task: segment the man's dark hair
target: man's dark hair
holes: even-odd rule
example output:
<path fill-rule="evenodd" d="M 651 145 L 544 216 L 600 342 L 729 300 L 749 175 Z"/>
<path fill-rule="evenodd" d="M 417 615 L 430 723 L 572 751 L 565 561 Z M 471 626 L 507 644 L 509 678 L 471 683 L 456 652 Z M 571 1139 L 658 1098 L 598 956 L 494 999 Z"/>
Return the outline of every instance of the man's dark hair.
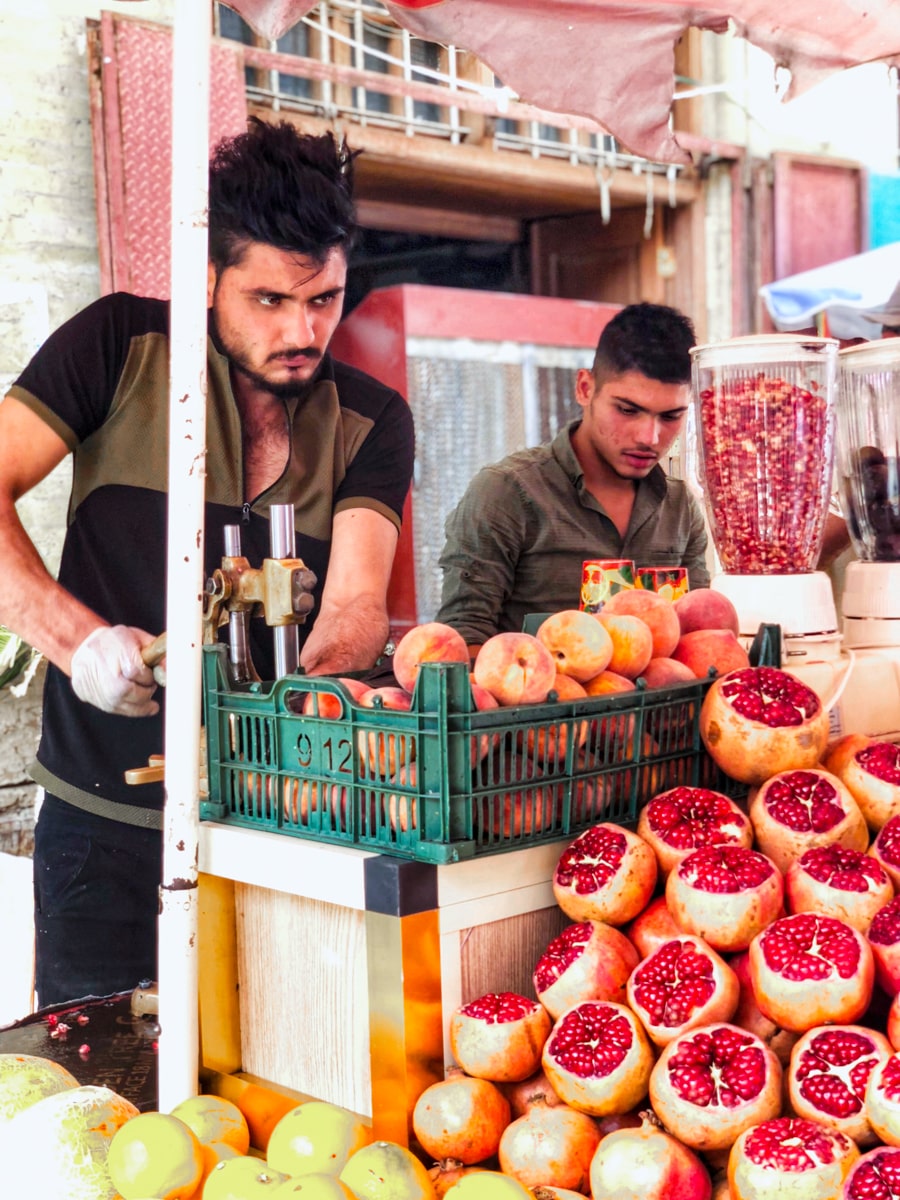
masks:
<path fill-rule="evenodd" d="M 599 338 L 592 369 L 598 385 L 633 370 L 651 379 L 668 384 L 689 384 L 691 380 L 691 361 L 689 351 L 696 343 L 696 335 L 691 321 L 682 313 L 671 307 L 647 303 L 639 303 L 625 307 L 605 326 Z"/>
<path fill-rule="evenodd" d="M 353 201 L 353 161 L 356 155 L 329 132 L 320 136 L 304 135 L 286 121 L 271 123 L 250 117 L 247 132 L 219 143 L 211 158 L 209 182 L 209 257 L 218 272 L 239 262 L 249 241 L 260 242 L 322 262 L 333 247 L 349 250 L 357 226 Z"/>

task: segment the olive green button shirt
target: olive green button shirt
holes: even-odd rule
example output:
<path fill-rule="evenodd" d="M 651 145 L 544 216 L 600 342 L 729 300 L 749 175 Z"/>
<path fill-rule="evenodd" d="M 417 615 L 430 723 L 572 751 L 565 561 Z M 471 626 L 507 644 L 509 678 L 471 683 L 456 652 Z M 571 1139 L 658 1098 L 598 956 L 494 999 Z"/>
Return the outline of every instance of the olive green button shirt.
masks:
<path fill-rule="evenodd" d="M 443 573 L 442 602 L 435 619 L 456 628 L 470 644 L 479 644 L 497 632 L 521 630 L 526 615 L 578 607 L 583 560 L 591 558 L 629 558 L 638 566 L 687 566 L 691 588 L 709 586 L 706 562 L 707 537 L 701 509 L 684 482 L 668 478 L 658 465 L 640 482 L 624 540 L 601 505 L 585 487 L 583 473 L 572 448 L 570 436 L 580 422 L 576 419 L 561 430 L 551 443 L 521 451 L 481 470 L 472 480 L 455 510 L 447 517 L 445 545 L 439 562 Z"/>

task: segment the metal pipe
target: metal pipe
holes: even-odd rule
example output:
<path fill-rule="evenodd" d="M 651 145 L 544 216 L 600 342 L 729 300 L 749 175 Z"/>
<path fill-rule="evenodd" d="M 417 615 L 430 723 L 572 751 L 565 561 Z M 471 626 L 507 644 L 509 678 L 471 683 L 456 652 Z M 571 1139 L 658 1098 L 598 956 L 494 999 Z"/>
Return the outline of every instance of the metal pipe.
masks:
<path fill-rule="evenodd" d="M 229 660 L 231 667 L 233 683 L 248 683 L 254 676 L 251 664 L 249 645 L 249 626 L 250 614 L 246 611 L 229 611 Z M 224 529 L 224 545 L 226 558 L 239 558 L 242 554 L 240 525 L 226 525 Z"/>
<path fill-rule="evenodd" d="M 296 551 L 293 504 L 270 505 L 270 553 L 273 558 L 294 558 Z M 274 630 L 275 670 L 277 678 L 296 673 L 299 666 L 299 640 L 297 626 L 293 624 L 282 626 L 276 626 Z"/>

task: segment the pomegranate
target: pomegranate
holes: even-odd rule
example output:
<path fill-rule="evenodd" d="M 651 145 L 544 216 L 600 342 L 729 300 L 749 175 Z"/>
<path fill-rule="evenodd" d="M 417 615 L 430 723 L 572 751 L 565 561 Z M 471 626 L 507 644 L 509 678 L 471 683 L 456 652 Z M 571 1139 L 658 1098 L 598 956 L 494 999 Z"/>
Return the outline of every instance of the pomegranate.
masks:
<path fill-rule="evenodd" d="M 501 1089 L 509 1100 L 512 1118 L 523 1116 L 535 1105 L 554 1106 L 562 1103 L 542 1068 L 524 1080 L 501 1085 Z"/>
<path fill-rule="evenodd" d="M 856 800 L 870 828 L 874 831 L 880 830 L 889 819 L 900 814 L 900 746 L 890 742 L 873 741 L 859 749 L 848 758 L 839 775 Z"/>
<path fill-rule="evenodd" d="M 704 1151 L 720 1150 L 729 1147 L 745 1129 L 779 1115 L 781 1110 L 782 1067 L 774 1053 L 759 1038 L 731 1024 L 717 1023 L 687 1033 L 669 1043 L 663 1050 L 650 1076 L 650 1096 L 654 1111 L 667 1129 L 691 1148 Z"/>
<path fill-rule="evenodd" d="M 878 1147 L 862 1155 L 853 1166 L 844 1184 L 840 1200 L 897 1200 L 900 1196 L 900 1149 L 889 1147 Z"/>
<path fill-rule="evenodd" d="M 869 1073 L 864 1096 L 865 1109 L 871 1128 L 879 1140 L 893 1146 L 900 1146 L 900 1058 L 895 1053 L 877 1063 Z"/>
<path fill-rule="evenodd" d="M 786 905 L 789 912 L 818 912 L 844 921 L 863 933 L 867 930 L 874 916 L 893 896 L 893 885 L 878 861 L 871 855 L 837 845 L 817 847 L 806 851 L 789 867 L 785 879 Z"/>
<path fill-rule="evenodd" d="M 726 952 L 746 949 L 757 933 L 771 922 L 781 910 L 783 899 L 783 878 L 771 861 L 759 852 L 742 847 L 726 846 L 711 846 L 694 851 L 672 870 L 666 884 L 666 900 L 674 921 L 681 930 L 701 937 L 717 950 Z"/>
<path fill-rule="evenodd" d="M 736 1012 L 731 1019 L 732 1023 L 760 1037 L 775 1053 L 784 1068 L 788 1065 L 791 1051 L 800 1035 L 793 1031 L 783 1029 L 762 1014 L 756 1002 L 749 971 L 749 952 L 745 951 L 731 957 L 729 963 L 738 978 L 740 989 L 739 1003 Z"/>
<path fill-rule="evenodd" d="M 452 1158 L 466 1165 L 479 1163 L 497 1153 L 501 1136 L 510 1119 L 509 1103 L 498 1087 L 489 1081 L 470 1077 L 451 1067 L 446 1079 L 430 1085 L 420 1095 L 413 1110 L 412 1123 L 417 1139 L 427 1154 L 437 1160 Z"/>
<path fill-rule="evenodd" d="M 811 1029 L 802 1035 L 793 1049 L 787 1075 L 790 1104 L 797 1116 L 819 1121 L 841 1132 L 862 1146 L 872 1144 L 876 1139 L 869 1122 L 865 1103 L 866 1087 L 871 1071 L 890 1057 L 892 1051 L 887 1039 L 876 1031 L 857 1025 L 836 1025 Z"/>
<path fill-rule="evenodd" d="M 827 1200 L 838 1195 L 843 1182 L 860 1155 L 858 1148 L 849 1137 L 816 1121 L 793 1117 L 779 1117 L 764 1122 L 740 1134 L 729 1153 L 728 1178 L 731 1200 L 758 1200 L 766 1196 L 796 1197 L 805 1200 Z"/>
<path fill-rule="evenodd" d="M 618 926 L 628 922 L 644 908 L 653 894 L 657 877 L 657 858 L 650 846 L 638 835 L 618 825 L 602 822 L 584 831 L 568 846 L 559 859 L 553 878 L 553 892 L 559 906 L 572 921 L 595 920 Z"/>
<path fill-rule="evenodd" d="M 643 1111 L 639 1127 L 619 1129 L 603 1138 L 595 1153 L 590 1169 L 590 1192 L 598 1200 L 710 1200 L 712 1188 L 709 1172 L 695 1153 L 662 1128 L 651 1111 Z"/>
<path fill-rule="evenodd" d="M 782 873 L 807 849 L 836 843 L 863 852 L 868 846 L 868 831 L 865 820 L 850 792 L 837 777 L 821 769 L 780 772 L 751 792 L 749 812 L 757 849 L 770 858 Z"/>
<path fill-rule="evenodd" d="M 555 1090 L 565 1104 L 595 1117 L 628 1111 L 645 1098 L 654 1059 L 653 1050 L 635 1014 L 625 1005 L 613 1003 L 583 1002 L 565 1011 L 556 1022 L 543 1050 L 543 1067 Z"/>
<path fill-rule="evenodd" d="M 870 854 L 877 859 L 889 877 L 895 889 L 900 890 L 900 815 L 889 819 L 878 832 L 870 848 Z"/>
<path fill-rule="evenodd" d="M 872 737 L 859 733 L 850 733 L 839 737 L 833 741 L 829 742 L 822 760 L 823 767 L 831 773 L 841 777 L 843 768 L 856 751 L 876 740 Z"/>
<path fill-rule="evenodd" d="M 770 667 L 747 667 L 732 672 L 713 682 L 701 706 L 699 726 L 702 739 L 711 757 L 726 774 L 741 782 L 759 785 L 778 772 L 815 767 L 825 749 L 828 735 L 828 715 L 814 691 L 786 672 Z"/>
<path fill-rule="evenodd" d="M 814 913 L 800 913 L 777 919 L 752 941 L 749 953 L 750 974 L 755 997 L 762 1013 L 777 1024 L 800 1033 L 826 1023 L 852 1023 L 864 1013 L 872 996 L 874 973 L 872 953 L 864 937 L 846 922 Z"/>
<path fill-rule="evenodd" d="M 874 956 L 876 977 L 880 986 L 892 997 L 900 993 L 900 896 L 892 899 L 875 914 L 865 936 Z"/>
<path fill-rule="evenodd" d="M 549 1107 L 537 1104 L 525 1115 L 511 1122 L 503 1132 L 498 1151 L 501 1170 L 530 1188 L 541 1186 L 556 1186 L 582 1192 L 588 1189 L 590 1162 L 600 1140 L 600 1133 L 594 1120 L 587 1114 L 565 1106 Z"/>
<path fill-rule="evenodd" d="M 680 931 L 671 916 L 664 895 L 653 899 L 649 904 L 624 931 L 638 950 L 640 957 L 646 957 L 655 949 L 665 942 L 681 935 Z"/>
<path fill-rule="evenodd" d="M 721 793 L 704 788 L 679 786 L 654 796 L 643 808 L 638 819 L 637 831 L 653 849 L 658 859 L 660 871 L 665 878 L 678 862 L 694 850 L 704 846 L 725 843 L 751 847 L 753 833 L 749 820 L 736 803 Z"/>
<path fill-rule="evenodd" d="M 449 1022 L 449 1041 L 454 1058 L 467 1074 L 496 1082 L 510 1082 L 522 1080 L 533 1074 L 540 1066 L 542 1048 L 552 1025 L 551 1018 L 541 1004 L 514 992 L 487 994 L 456 1009 Z"/>
<path fill-rule="evenodd" d="M 739 983 L 734 971 L 715 951 L 699 938 L 684 936 L 665 943 L 642 961 L 631 974 L 626 987 L 627 1002 L 642 1022 L 651 1040 L 658 1046 L 663 1046 L 687 1030 L 711 1023 L 731 1020 L 739 1000 Z"/>
<path fill-rule="evenodd" d="M 590 921 L 569 925 L 552 940 L 537 962 L 533 975 L 535 991 L 540 1002 L 555 1020 L 569 1007 L 583 1000 L 610 1000 L 618 1003 L 625 1000 L 627 979 L 639 961 L 638 952 L 626 936 L 612 926 Z"/>

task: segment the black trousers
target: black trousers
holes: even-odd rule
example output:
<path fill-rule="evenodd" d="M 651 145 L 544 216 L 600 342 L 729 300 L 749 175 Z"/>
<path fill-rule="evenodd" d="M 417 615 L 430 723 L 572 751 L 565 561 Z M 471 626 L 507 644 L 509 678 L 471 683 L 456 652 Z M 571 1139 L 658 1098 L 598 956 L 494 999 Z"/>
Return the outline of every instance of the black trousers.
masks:
<path fill-rule="evenodd" d="M 47 794 L 43 802 L 35 829 L 34 896 L 36 955 L 36 988 L 40 1007 L 131 989 L 143 980 L 157 979 L 157 921 L 162 865 L 162 834 L 157 830 L 148 830 L 89 814 Z"/>

